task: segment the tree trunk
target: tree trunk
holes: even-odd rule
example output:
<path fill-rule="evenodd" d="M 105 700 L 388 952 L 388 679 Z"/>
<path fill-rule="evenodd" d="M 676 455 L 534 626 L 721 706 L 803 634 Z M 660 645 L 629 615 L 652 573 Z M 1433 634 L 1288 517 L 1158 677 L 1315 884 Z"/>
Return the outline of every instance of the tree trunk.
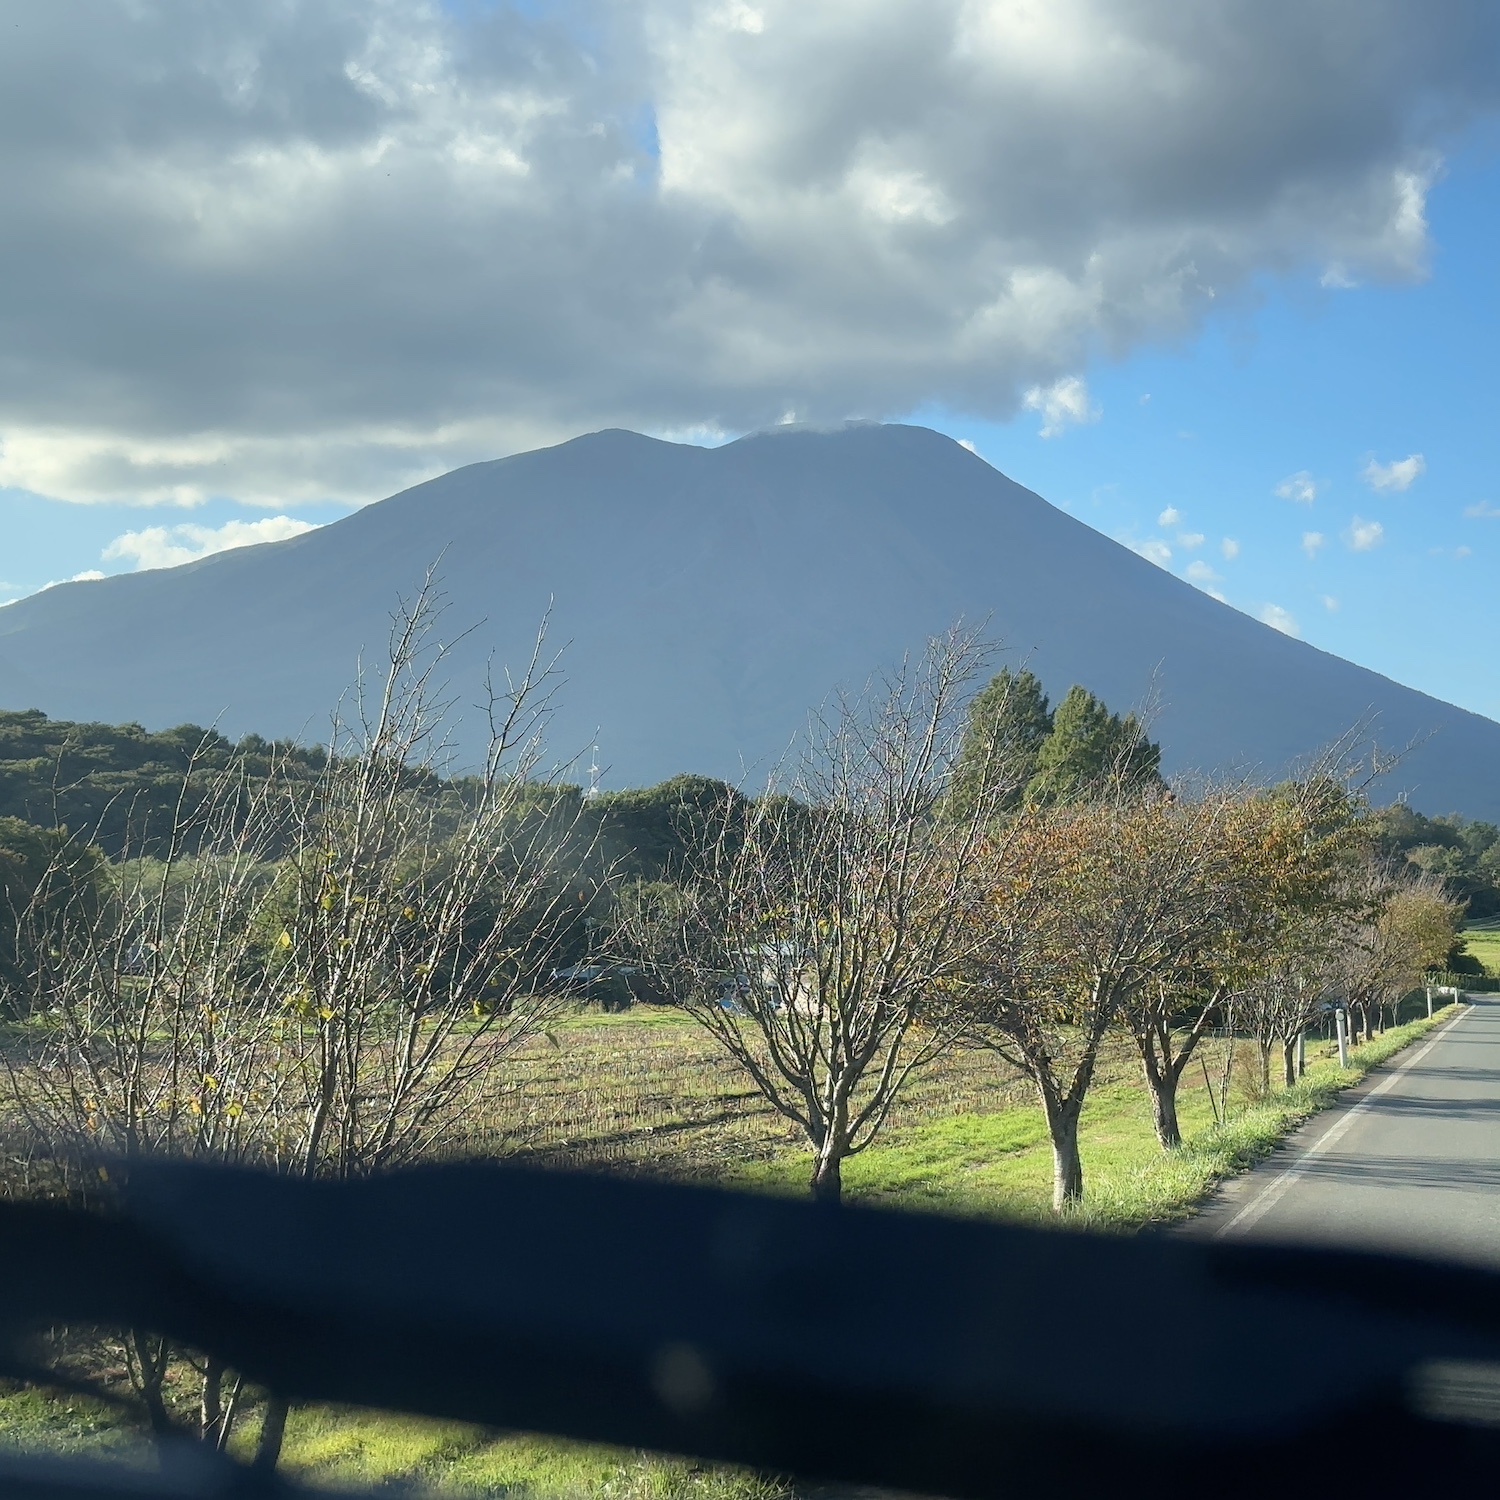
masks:
<path fill-rule="evenodd" d="M 262 1423 L 252 1468 L 264 1475 L 273 1474 L 279 1461 L 283 1444 L 288 1413 L 288 1404 L 285 1399 L 272 1395 L 268 1399 Z"/>
<path fill-rule="evenodd" d="M 220 1447 L 220 1438 L 225 1417 L 223 1405 L 223 1383 L 226 1371 L 225 1362 L 209 1356 L 205 1366 L 200 1407 L 200 1436 L 203 1441 L 215 1447 Z"/>
<path fill-rule="evenodd" d="M 1152 1101 L 1153 1117 L 1158 1141 L 1165 1151 L 1182 1144 L 1176 1109 L 1176 1093 L 1181 1064 L 1174 1065 L 1171 1053 L 1170 1029 L 1152 1022 L 1135 1029 L 1134 1034 L 1142 1064 L 1143 1075 Z"/>
<path fill-rule="evenodd" d="M 1153 1121 L 1159 1143 L 1165 1151 L 1181 1146 L 1182 1140 L 1177 1112 L 1177 1090 L 1179 1078 L 1176 1068 L 1169 1067 L 1161 1071 L 1149 1070 L 1146 1075 L 1152 1102 Z"/>
<path fill-rule="evenodd" d="M 841 1178 L 841 1167 L 844 1151 L 839 1143 L 828 1141 L 818 1152 L 810 1182 L 811 1193 L 815 1202 L 838 1204 L 841 1200 L 842 1185 Z"/>
<path fill-rule="evenodd" d="M 1296 1037 L 1283 1039 L 1282 1045 L 1283 1079 L 1285 1087 L 1290 1088 L 1297 1082 L 1296 1051 Z"/>
<path fill-rule="evenodd" d="M 1084 1191 L 1084 1177 L 1078 1142 L 1078 1125 L 1081 1101 L 1048 1099 L 1044 1093 L 1043 1103 L 1053 1150 L 1054 1174 L 1053 1208 L 1058 1214 L 1080 1201 Z"/>
<path fill-rule="evenodd" d="M 163 1388 L 169 1360 L 169 1347 L 165 1339 L 156 1338 L 133 1330 L 129 1339 L 139 1390 L 153 1435 L 159 1439 L 173 1436 L 176 1430 L 166 1409 Z"/>
<path fill-rule="evenodd" d="M 1153 1120 L 1159 1142 L 1164 1150 L 1172 1150 L 1183 1144 L 1177 1113 L 1177 1094 L 1181 1077 L 1206 1033 L 1211 1019 L 1223 1002 L 1223 991 L 1217 989 L 1210 1001 L 1203 1006 L 1193 1024 L 1183 1037 L 1180 1049 L 1174 1053 L 1171 1015 L 1164 1010 L 1138 1021 L 1132 1027 L 1153 1107 Z M 1218 1124 L 1220 1111 L 1204 1065 L 1204 1074 Z"/>

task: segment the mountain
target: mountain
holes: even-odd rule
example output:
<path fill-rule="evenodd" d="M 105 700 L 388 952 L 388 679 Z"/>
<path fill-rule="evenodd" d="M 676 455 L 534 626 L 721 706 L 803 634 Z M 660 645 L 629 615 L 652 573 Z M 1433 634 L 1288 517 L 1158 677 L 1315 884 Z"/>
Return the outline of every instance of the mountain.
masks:
<path fill-rule="evenodd" d="M 854 688 L 961 617 L 987 622 L 1012 661 L 1027 661 L 1055 698 L 1080 681 L 1118 710 L 1153 700 L 1167 768 L 1281 772 L 1371 716 L 1383 746 L 1414 746 L 1379 795 L 1407 793 L 1419 809 L 1500 820 L 1500 726 L 1298 642 L 1208 597 L 1024 490 L 947 437 L 916 426 L 857 424 L 834 430 L 780 429 L 707 450 L 614 430 L 451 472 L 295 539 L 222 553 L 185 566 L 58 586 L 0 610 L 0 707 L 39 707 L 56 716 L 146 723 L 214 722 L 227 734 L 318 735 L 360 657 L 379 662 L 392 608 L 436 561 L 451 601 L 445 631 L 483 624 L 457 646 L 450 667 L 459 704 L 476 703 L 486 654 L 520 665 L 551 600 L 551 641 L 566 642 L 564 693 L 551 738 L 553 753 L 586 755 L 596 739 L 606 786 L 652 783 L 684 768 L 755 785 L 833 688 Z M 474 712 L 459 736 L 469 754 L 480 748 Z"/>

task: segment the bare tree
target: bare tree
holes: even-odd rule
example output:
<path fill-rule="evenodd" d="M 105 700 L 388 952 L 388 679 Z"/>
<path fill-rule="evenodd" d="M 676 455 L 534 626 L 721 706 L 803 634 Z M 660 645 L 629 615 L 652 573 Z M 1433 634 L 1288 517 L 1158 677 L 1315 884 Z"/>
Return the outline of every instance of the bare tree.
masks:
<path fill-rule="evenodd" d="M 256 1163 L 299 1175 L 357 1176 L 444 1150 L 499 1064 L 553 1017 L 562 1000 L 544 981 L 582 912 L 569 830 L 534 814 L 553 673 L 540 635 L 525 672 L 489 694 L 491 736 L 483 770 L 456 790 L 440 781 L 446 701 L 438 678 L 449 649 L 435 639 L 440 600 L 430 584 L 394 617 L 388 665 L 374 691 L 356 695 L 354 723 L 338 722 L 319 770 L 309 775 L 305 757 L 251 782 L 232 768 L 205 781 L 190 769 L 162 857 L 122 862 L 103 901 L 85 888 L 59 913 L 56 882 L 45 882 L 20 923 L 36 962 L 4 979 L 10 1009 L 34 1017 L 29 1051 L 5 1055 L 12 1095 L 39 1141 L 65 1162 L 161 1155 Z M 159 1341 L 133 1337 L 129 1362 L 156 1424 L 167 1357 Z M 203 1435 L 224 1442 L 236 1403 L 223 1401 L 223 1366 L 203 1365 Z M 273 1463 L 285 1409 L 271 1404 L 262 1447 Z"/>
<path fill-rule="evenodd" d="M 837 1201 L 842 1191 L 842 1164 L 874 1141 L 907 1079 L 951 1044 L 959 1028 L 946 997 L 978 939 L 965 917 L 980 895 L 986 827 L 1003 787 L 967 797 L 961 813 L 945 804 L 961 739 L 964 694 L 988 654 L 979 638 L 956 629 L 861 702 L 841 701 L 833 717 L 816 722 L 796 776 L 755 802 L 727 801 L 717 836 L 678 896 L 635 904 L 624 916 L 624 941 L 742 1069 L 774 1108 L 802 1130 L 813 1153 L 810 1189 L 817 1200 Z"/>
<path fill-rule="evenodd" d="M 279 1166 L 302 1175 L 357 1176 L 442 1150 L 497 1064 L 542 1027 L 562 1002 L 544 982 L 570 926 L 583 916 L 565 852 L 571 832 L 529 815 L 540 764 L 539 730 L 548 705 L 539 647 L 521 680 L 490 696 L 492 733 L 485 768 L 459 813 L 429 793 L 438 729 L 447 707 L 432 690 L 445 651 L 429 645 L 434 607 L 425 594 L 396 621 L 387 678 L 352 734 L 337 730 L 324 774 L 298 801 L 293 850 L 270 897 L 280 920 L 266 976 L 282 1007 L 276 1150 Z"/>

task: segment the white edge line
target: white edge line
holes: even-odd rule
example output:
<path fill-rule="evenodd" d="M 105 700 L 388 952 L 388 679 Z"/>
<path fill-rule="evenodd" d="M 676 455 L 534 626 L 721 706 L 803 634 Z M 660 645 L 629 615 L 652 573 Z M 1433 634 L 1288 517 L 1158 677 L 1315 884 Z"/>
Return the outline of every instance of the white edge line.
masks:
<path fill-rule="evenodd" d="M 1224 1238 L 1237 1231 L 1243 1233 L 1252 1228 L 1307 1171 L 1315 1159 L 1332 1147 L 1371 1103 L 1399 1080 L 1407 1070 L 1415 1066 L 1451 1031 L 1461 1017 L 1472 1012 L 1472 1004 L 1462 1002 L 1454 1015 L 1441 1024 L 1423 1047 L 1402 1062 L 1327 1129 L 1321 1137 L 1238 1211 L 1233 1218 L 1214 1233 L 1213 1238 Z"/>

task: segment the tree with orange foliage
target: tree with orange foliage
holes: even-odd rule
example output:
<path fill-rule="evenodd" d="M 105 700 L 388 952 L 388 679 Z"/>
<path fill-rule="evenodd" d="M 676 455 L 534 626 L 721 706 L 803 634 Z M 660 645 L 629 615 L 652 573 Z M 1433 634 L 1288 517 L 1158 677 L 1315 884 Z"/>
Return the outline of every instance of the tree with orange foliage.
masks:
<path fill-rule="evenodd" d="M 1211 849 L 1222 836 L 1219 817 L 1180 807 L 1164 792 L 1119 790 L 1107 801 L 1029 809 L 1016 816 L 995 859 L 986 900 L 972 917 L 984 926 L 986 940 L 959 993 L 971 1042 L 991 1048 L 1032 1079 L 1042 1104 L 1054 1153 L 1054 1206 L 1059 1212 L 1082 1198 L 1084 1179 L 1078 1141 L 1079 1119 L 1107 1032 L 1134 997 L 1161 975 L 1181 966 L 1201 926 L 1202 869 L 1211 863 Z"/>
<path fill-rule="evenodd" d="M 1219 787 L 1161 808 L 1163 841 L 1174 846 L 1178 947 L 1167 963 L 1129 994 L 1121 1013 L 1140 1053 L 1158 1140 L 1165 1150 L 1181 1145 L 1176 1102 L 1181 1075 L 1210 1027 L 1225 1020 L 1228 1003 L 1255 984 L 1282 975 L 1276 994 L 1298 997 L 1299 1016 L 1320 1002 L 1309 969 L 1310 946 L 1328 935 L 1346 908 L 1350 861 L 1363 857 L 1356 802 L 1339 780 L 1321 776 L 1263 791 Z"/>

